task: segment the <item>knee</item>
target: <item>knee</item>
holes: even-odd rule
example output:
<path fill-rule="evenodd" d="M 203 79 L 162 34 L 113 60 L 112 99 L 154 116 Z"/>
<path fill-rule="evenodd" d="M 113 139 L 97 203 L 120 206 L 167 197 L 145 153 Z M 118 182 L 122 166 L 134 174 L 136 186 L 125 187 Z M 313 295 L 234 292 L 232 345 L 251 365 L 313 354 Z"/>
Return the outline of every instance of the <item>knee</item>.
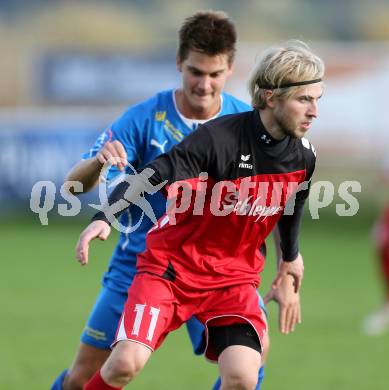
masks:
<path fill-rule="evenodd" d="M 102 370 L 104 371 L 104 377 L 115 382 L 120 383 L 124 383 L 126 384 L 134 379 L 144 367 L 144 363 L 142 360 L 135 357 L 129 358 L 131 357 L 121 355 L 116 357 L 112 359 L 108 359 Z"/>
<path fill-rule="evenodd" d="M 222 379 L 223 389 L 229 389 L 250 390 L 255 390 L 258 380 L 258 372 L 251 373 L 246 371 L 245 372 L 241 371 L 236 371 L 234 372 L 230 372 L 225 375 L 220 379 Z"/>

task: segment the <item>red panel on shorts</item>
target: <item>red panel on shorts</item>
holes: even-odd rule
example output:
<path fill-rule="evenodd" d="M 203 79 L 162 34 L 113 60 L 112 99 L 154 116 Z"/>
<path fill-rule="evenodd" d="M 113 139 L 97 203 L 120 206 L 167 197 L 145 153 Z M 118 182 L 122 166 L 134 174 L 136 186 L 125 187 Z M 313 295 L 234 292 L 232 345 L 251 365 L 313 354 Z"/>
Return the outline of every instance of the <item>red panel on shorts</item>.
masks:
<path fill-rule="evenodd" d="M 174 283 L 157 276 L 146 273 L 136 274 L 133 284 L 128 291 L 128 297 L 118 329 L 115 343 L 121 340 L 131 340 L 142 344 L 153 350 L 159 347 L 168 333 L 178 328 L 191 317 L 195 315 L 203 324 L 223 325 L 246 322 L 251 323 L 257 333 L 260 340 L 267 328 L 265 317 L 259 307 L 259 298 L 254 284 L 247 284 L 208 291 L 201 291 L 183 290 Z M 212 349 L 207 348 L 206 355 L 208 359 L 216 361 L 217 358 Z"/>

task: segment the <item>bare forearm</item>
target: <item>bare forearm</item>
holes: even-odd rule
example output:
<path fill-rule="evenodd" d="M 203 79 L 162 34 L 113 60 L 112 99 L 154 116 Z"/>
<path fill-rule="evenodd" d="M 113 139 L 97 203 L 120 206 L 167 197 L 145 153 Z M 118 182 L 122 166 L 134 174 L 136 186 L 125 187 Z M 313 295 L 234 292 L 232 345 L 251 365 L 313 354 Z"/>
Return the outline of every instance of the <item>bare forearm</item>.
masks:
<path fill-rule="evenodd" d="M 81 161 L 74 166 L 67 175 L 65 181 L 80 181 L 83 185 L 83 192 L 87 192 L 94 188 L 97 185 L 102 166 L 102 165 L 98 160 L 94 157 L 89 159 Z"/>

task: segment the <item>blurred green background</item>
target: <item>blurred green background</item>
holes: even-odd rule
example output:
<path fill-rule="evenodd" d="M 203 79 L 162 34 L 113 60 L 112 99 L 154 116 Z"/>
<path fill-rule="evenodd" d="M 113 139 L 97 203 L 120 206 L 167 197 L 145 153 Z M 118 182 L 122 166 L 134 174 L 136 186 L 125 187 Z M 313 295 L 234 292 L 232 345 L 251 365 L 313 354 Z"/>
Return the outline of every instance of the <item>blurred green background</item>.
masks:
<path fill-rule="evenodd" d="M 90 266 L 81 269 L 74 259 L 74 246 L 92 211 L 84 201 L 81 215 L 76 218 L 58 217 L 57 204 L 65 201 L 57 197 L 46 227 L 29 208 L 31 189 L 38 180 L 54 181 L 57 193 L 65 174 L 89 147 L 99 133 L 129 105 L 151 95 L 157 90 L 178 85 L 180 76 L 175 70 L 174 60 L 178 29 L 184 18 L 198 10 L 219 9 L 228 12 L 236 24 L 239 40 L 234 74 L 227 86 L 228 91 L 247 101 L 246 81 L 249 71 L 263 47 L 291 38 L 304 39 L 325 61 L 327 66 L 325 95 L 319 105 L 320 115 L 308 136 L 319 152 L 314 182 L 329 181 L 334 185 L 335 199 L 330 206 L 318 211 L 321 219 L 313 219 L 308 211 L 304 222 L 301 246 L 307 268 L 302 291 L 303 322 L 294 334 L 283 336 L 278 332 L 276 304 L 270 304 L 271 347 L 263 390 L 383 390 L 388 388 L 389 335 L 369 337 L 362 333 L 361 323 L 365 316 L 380 305 L 383 293 L 370 236 L 372 225 L 389 193 L 382 180 L 389 148 L 389 134 L 386 116 L 389 81 L 389 2 L 382 0 L 365 1 L 273 0 L 229 0 L 188 2 L 175 0 L 45 1 L 2 0 L 0 4 L 0 41 L 2 52 L 0 63 L 0 183 L 1 344 L 0 389 L 48 389 L 54 377 L 72 362 L 79 337 L 98 290 L 100 280 L 115 242 L 114 236 L 106 243 L 93 245 Z M 210 389 L 216 374 L 216 367 L 193 355 L 184 329 L 170 336 L 131 387 L 135 389 Z M 344 203 L 337 193 L 340 183 L 351 180 L 361 182 L 362 192 L 354 194 L 360 204 L 357 214 L 350 217 L 338 217 L 334 203 Z M 265 293 L 274 274 L 275 262 L 271 250 L 260 293 Z"/>
<path fill-rule="evenodd" d="M 381 295 L 366 227 L 371 224 L 374 213 L 362 213 L 352 218 L 335 218 L 328 212 L 319 220 L 305 219 L 301 242 L 306 268 L 302 292 L 303 322 L 292 335 L 280 335 L 277 324 L 278 315 L 276 303 L 269 304 L 271 346 L 263 389 L 274 390 L 292 389 L 305 390 L 344 390 L 387 389 L 387 367 L 389 335 L 369 337 L 362 333 L 361 322 L 366 314 L 377 307 Z M 54 221 L 44 228 L 37 221 L 22 219 L 0 225 L 0 235 L 2 239 L 2 282 L 0 286 L 1 307 L 2 361 L 0 368 L 0 389 L 16 389 L 27 388 L 33 390 L 48 389 L 53 378 L 72 361 L 80 333 L 99 287 L 97 282 L 106 266 L 106 260 L 115 242 L 115 233 L 107 243 L 96 242 L 92 247 L 90 264 L 82 269 L 74 259 L 74 246 L 85 220 Z M 162 348 L 155 353 L 140 376 L 128 387 L 136 389 L 210 389 L 217 372 L 216 366 L 208 363 L 201 357 L 193 356 L 185 328 L 170 334 Z M 275 264 L 271 241 L 268 245 L 270 251 L 261 292 L 265 293 L 274 275 Z"/>

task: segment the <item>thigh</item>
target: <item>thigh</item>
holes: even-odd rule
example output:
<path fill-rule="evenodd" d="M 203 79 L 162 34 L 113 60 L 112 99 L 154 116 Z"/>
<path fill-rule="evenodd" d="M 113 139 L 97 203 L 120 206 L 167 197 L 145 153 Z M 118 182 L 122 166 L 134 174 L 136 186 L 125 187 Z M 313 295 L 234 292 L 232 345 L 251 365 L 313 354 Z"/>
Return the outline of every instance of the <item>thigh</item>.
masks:
<path fill-rule="evenodd" d="M 182 325 L 183 321 L 177 317 L 176 309 L 178 302 L 173 290 L 175 286 L 170 282 L 160 277 L 145 273 L 137 274 L 128 292 L 128 298 L 121 317 L 116 335 L 115 344 L 119 341 L 124 340 L 130 340 L 146 346 L 153 351 L 158 348 L 168 333 Z"/>
<path fill-rule="evenodd" d="M 261 357 L 260 353 L 246 346 L 234 345 L 224 350 L 220 355 L 218 360 L 219 370 L 222 381 L 229 378 L 242 378 L 243 382 L 251 383 L 252 385 L 246 388 L 254 388 L 258 380 L 258 372 L 261 366 Z"/>
<path fill-rule="evenodd" d="M 263 339 L 267 332 L 267 326 L 266 317 L 263 311 L 260 307 L 259 296 L 254 285 L 248 284 L 217 290 L 212 292 L 201 308 L 201 312 L 195 315 L 206 325 L 206 347 L 205 356 L 210 360 L 217 361 L 218 355 L 213 344 L 213 340 L 209 336 L 209 327 L 222 327 L 237 324 L 248 324 L 252 330 L 252 336 L 258 340 L 262 351 L 263 351 Z"/>
<path fill-rule="evenodd" d="M 103 350 L 109 350 L 112 343 L 114 342 L 117 328 L 122 311 L 127 298 L 127 294 L 114 291 L 107 288 L 103 287 L 100 292 L 83 332 L 81 338 L 81 343 Z"/>

